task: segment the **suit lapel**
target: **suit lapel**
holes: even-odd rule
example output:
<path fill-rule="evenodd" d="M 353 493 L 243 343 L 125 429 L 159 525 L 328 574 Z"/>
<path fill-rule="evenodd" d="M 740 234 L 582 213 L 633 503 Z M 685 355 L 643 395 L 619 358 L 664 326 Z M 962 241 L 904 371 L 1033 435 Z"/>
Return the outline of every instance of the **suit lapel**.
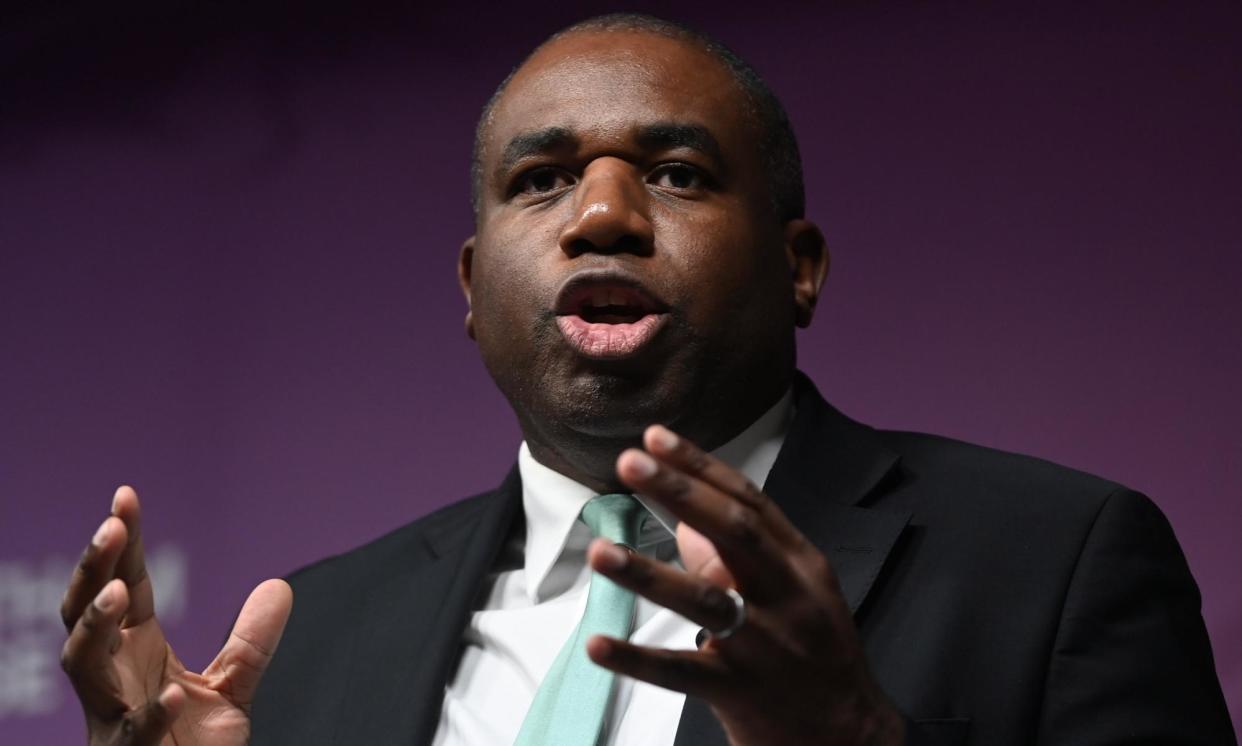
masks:
<path fill-rule="evenodd" d="M 861 506 L 894 471 L 899 457 L 882 443 L 873 430 L 844 416 L 824 401 L 809 379 L 799 372 L 795 380 L 796 416 L 763 490 L 772 497 L 796 526 L 827 556 L 837 575 L 850 610 L 857 615 L 889 555 L 910 518 L 910 513 L 882 511 Z M 726 743 L 725 735 L 705 701 L 687 697 L 674 746 L 694 746 Z"/>
<path fill-rule="evenodd" d="M 334 741 L 339 744 L 377 743 L 410 744 L 429 742 L 438 720 L 446 682 L 459 653 L 461 633 L 485 578 L 520 511 L 520 482 L 515 467 L 498 490 L 481 498 L 473 511 L 458 511 L 445 520 L 433 516 L 422 532 L 422 546 L 413 547 L 411 561 L 391 570 L 383 582 L 370 590 L 358 610 L 356 631 L 352 635 L 353 666 L 344 685 L 347 689 Z"/>
<path fill-rule="evenodd" d="M 911 517 L 909 513 L 884 511 L 862 506 L 894 472 L 900 458 L 885 446 L 873 429 L 849 419 L 823 400 L 809 379 L 799 373 L 795 381 L 797 414 L 764 488 L 790 519 L 829 558 L 852 612 L 857 614 L 896 541 Z"/>

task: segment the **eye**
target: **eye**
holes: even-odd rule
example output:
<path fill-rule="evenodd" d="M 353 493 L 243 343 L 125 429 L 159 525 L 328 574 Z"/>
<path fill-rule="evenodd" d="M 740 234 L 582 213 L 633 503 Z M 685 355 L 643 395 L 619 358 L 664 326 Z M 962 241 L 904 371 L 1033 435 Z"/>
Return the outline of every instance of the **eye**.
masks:
<path fill-rule="evenodd" d="M 691 190 L 705 188 L 707 180 L 705 176 L 698 168 L 682 163 L 675 163 L 662 166 L 654 172 L 651 182 L 657 186 L 678 190 Z"/>
<path fill-rule="evenodd" d="M 515 182 L 513 189 L 514 194 L 539 195 L 555 191 L 572 184 L 572 179 L 567 173 L 560 169 L 549 167 L 539 167 L 522 174 Z"/>

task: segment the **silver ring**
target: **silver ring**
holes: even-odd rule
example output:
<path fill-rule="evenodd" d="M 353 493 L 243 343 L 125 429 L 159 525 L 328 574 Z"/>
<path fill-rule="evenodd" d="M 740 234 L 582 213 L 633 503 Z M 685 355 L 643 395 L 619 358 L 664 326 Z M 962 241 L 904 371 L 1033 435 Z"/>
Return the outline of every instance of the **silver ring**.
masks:
<path fill-rule="evenodd" d="M 746 609 L 745 602 L 740 593 L 735 588 L 726 588 L 725 592 L 733 601 L 735 609 L 735 614 L 734 619 L 729 626 L 722 630 L 709 632 L 711 638 L 717 640 L 725 640 L 732 636 L 746 622 Z"/>

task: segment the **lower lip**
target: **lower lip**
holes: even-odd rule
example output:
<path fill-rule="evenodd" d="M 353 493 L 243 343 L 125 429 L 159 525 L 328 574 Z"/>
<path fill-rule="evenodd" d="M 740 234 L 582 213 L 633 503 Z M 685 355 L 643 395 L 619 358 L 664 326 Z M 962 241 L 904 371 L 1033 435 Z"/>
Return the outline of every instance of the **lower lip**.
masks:
<path fill-rule="evenodd" d="M 634 355 L 653 339 L 662 326 L 667 314 L 647 314 L 633 323 L 591 323 L 576 315 L 562 315 L 557 317 L 557 323 L 564 337 L 575 350 L 585 357 L 597 359 L 618 359 Z"/>

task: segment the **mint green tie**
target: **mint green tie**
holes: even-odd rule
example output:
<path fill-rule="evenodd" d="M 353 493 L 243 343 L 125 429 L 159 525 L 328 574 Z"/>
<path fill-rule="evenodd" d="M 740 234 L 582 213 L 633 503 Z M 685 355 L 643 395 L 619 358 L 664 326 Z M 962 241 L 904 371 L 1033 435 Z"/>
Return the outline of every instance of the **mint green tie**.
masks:
<path fill-rule="evenodd" d="M 591 635 L 600 634 L 627 640 L 633 624 L 635 595 L 597 573 L 592 578 L 583 617 L 559 653 L 538 690 L 515 742 L 515 746 L 594 746 L 600 734 L 608 707 L 614 676 L 612 672 L 593 663 L 586 654 L 585 645 Z M 594 535 L 631 547 L 636 544 L 643 507 L 629 494 L 608 494 L 592 498 L 582 510 L 582 518 Z"/>

